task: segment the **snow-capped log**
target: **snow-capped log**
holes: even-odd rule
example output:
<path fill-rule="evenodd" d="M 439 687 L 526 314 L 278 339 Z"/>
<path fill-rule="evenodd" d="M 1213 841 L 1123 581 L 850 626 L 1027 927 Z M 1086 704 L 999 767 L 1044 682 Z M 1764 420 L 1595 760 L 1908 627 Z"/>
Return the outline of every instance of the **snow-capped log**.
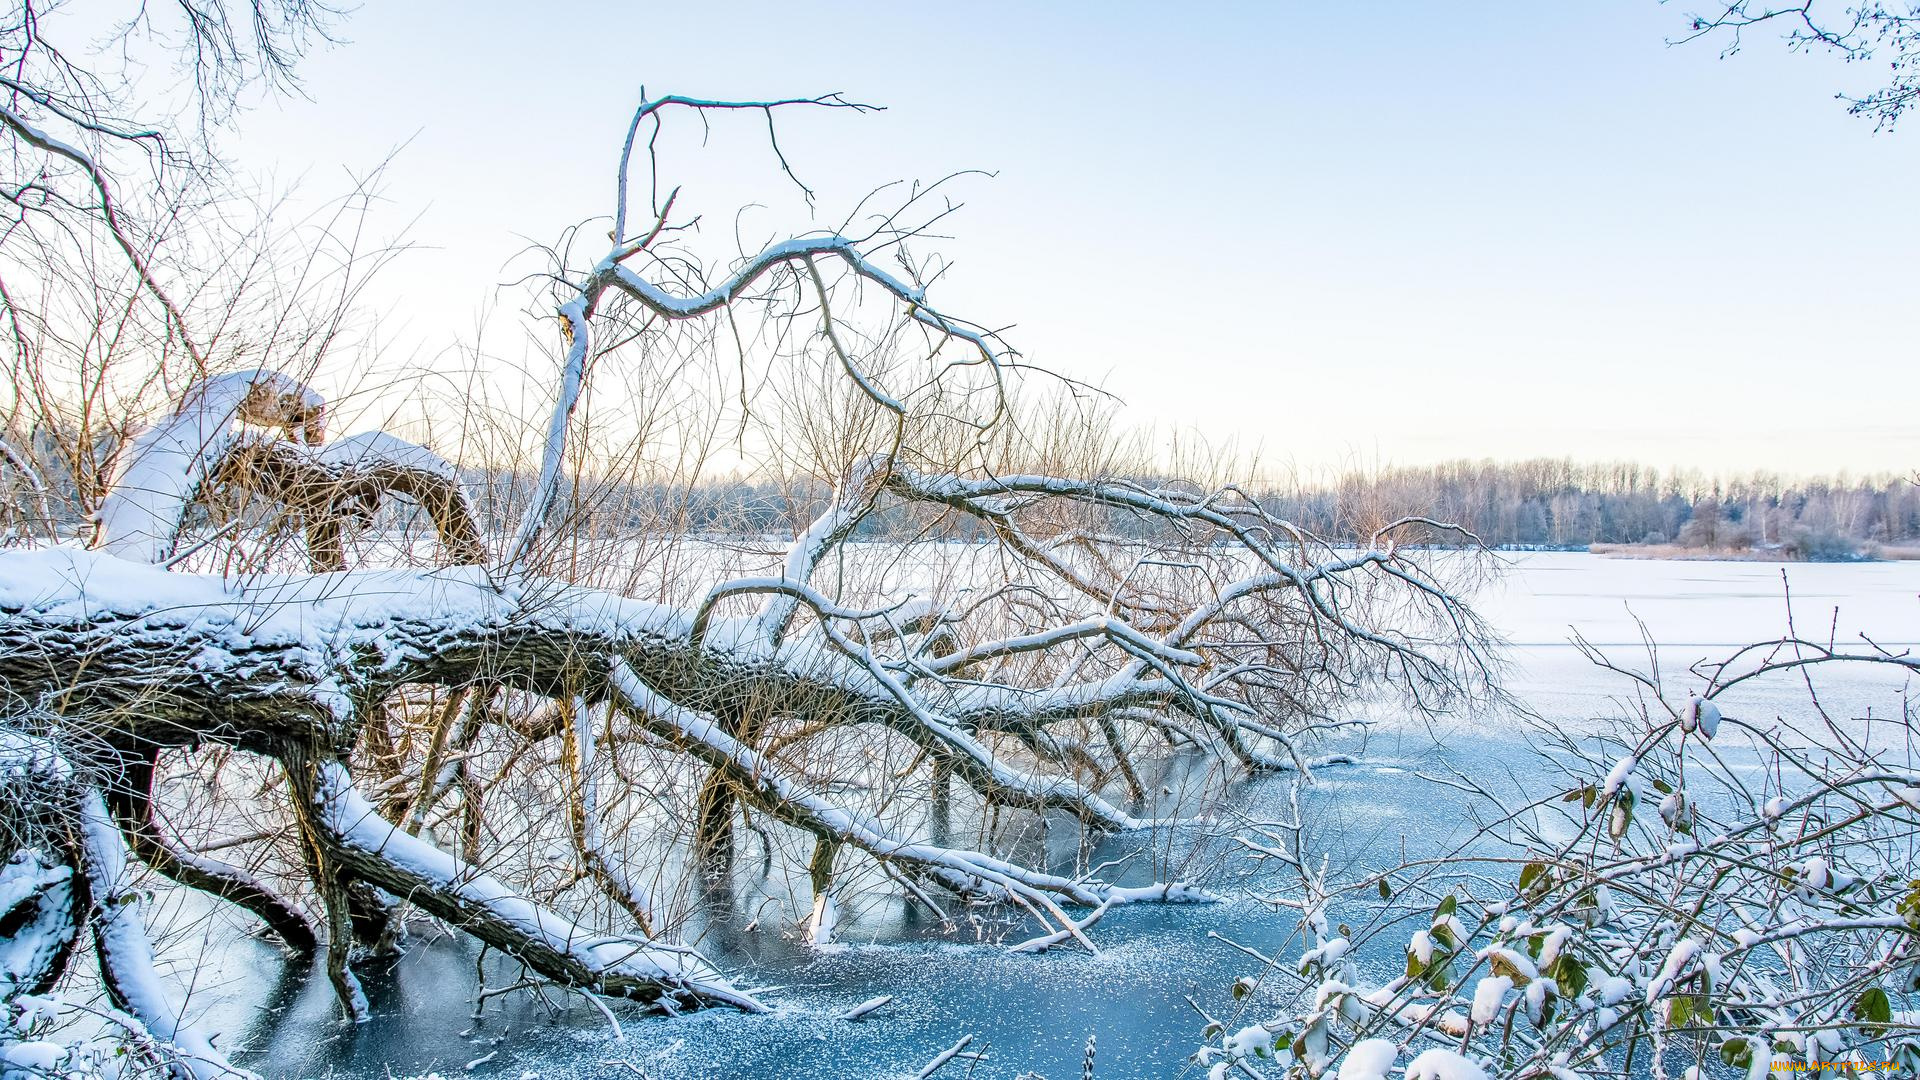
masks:
<path fill-rule="evenodd" d="M 99 738 L 135 753 L 212 741 L 321 770 L 309 783 L 307 825 L 321 842 L 323 877 L 341 873 L 398 895 L 516 956 L 556 981 L 644 998 L 665 994 L 697 1002 L 750 1003 L 722 983 L 661 967 L 609 969 L 528 931 L 553 920 L 500 914 L 509 897 L 373 815 L 331 762 L 354 744 L 363 714 L 402 684 L 464 685 L 482 677 L 562 699 L 612 700 L 659 736 L 726 775 L 757 807 L 807 831 L 841 840 L 909 874 L 966 895 L 1027 901 L 1065 921 L 1057 903 L 1206 899 L 1206 894 L 1175 884 L 1120 890 L 1035 872 L 987 855 L 901 841 L 873 822 L 812 796 L 705 720 L 645 689 L 652 684 L 723 707 L 733 694 L 778 701 L 783 709 L 881 723 L 944 748 L 957 774 L 1006 804 L 1069 810 L 1125 828 L 1137 824 L 1069 780 L 1053 780 L 1014 770 L 924 708 L 912 709 L 867 666 L 809 640 L 758 652 L 747 640 L 692 642 L 693 616 L 678 609 L 545 582 L 492 583 L 480 568 L 433 572 L 369 571 L 327 575 L 265 575 L 244 581 L 180 574 L 94 552 L 60 548 L 0 552 L 0 675 L 18 695 L 60 700 L 67 715 L 92 718 Z M 354 1014 L 366 1008 L 344 966 L 337 981 Z M 337 918 L 333 939 L 346 940 Z"/>
<path fill-rule="evenodd" d="M 433 521 L 448 562 L 480 563 L 487 556 L 474 509 L 452 466 L 430 450 L 382 432 L 355 434 L 324 446 L 326 403 L 318 392 L 290 377 L 272 371 L 254 370 L 214 376 L 190 386 L 172 414 L 138 435 L 119 459 L 96 516 L 93 546 L 127 558 L 160 564 L 173 559 L 187 510 L 197 501 L 217 494 L 230 499 L 249 495 L 274 501 L 304 527 L 314 571 L 344 569 L 346 527 L 370 520 L 384 497 L 398 495 L 419 504 Z M 278 432 L 286 437 L 262 437 L 244 431 L 243 424 Z"/>
<path fill-rule="evenodd" d="M 252 370 L 213 376 L 190 386 L 172 414 L 136 436 L 116 460 L 107 495 L 96 514 L 94 545 L 127 558 L 158 563 L 172 556 L 186 508 L 199 496 L 214 468 L 239 435 L 241 422 L 282 429 L 294 437 L 316 442 L 324 437 L 325 402 L 319 395 L 293 379 L 274 371 Z"/>
<path fill-rule="evenodd" d="M 841 724 L 877 723 L 895 729 L 953 766 L 955 775 L 1006 806 L 1066 810 L 1094 824 L 1126 830 L 1144 825 L 1069 778 L 1041 776 L 1012 767 L 904 690 L 887 673 L 809 639 L 769 649 L 750 639 L 693 641 L 693 616 L 679 609 L 537 580 L 495 582 L 479 567 L 432 571 L 358 571 L 335 575 L 263 575 L 239 581 L 173 573 L 93 553 L 62 548 L 0 552 L 0 673 L 20 692 L 54 693 L 108 717 L 119 735 L 158 747 L 191 746 L 208 739 L 268 753 L 312 741 L 351 748 L 365 712 L 402 684 L 461 685 L 484 678 L 563 698 L 574 684 L 604 681 L 609 660 L 622 657 L 653 686 L 703 701 L 710 709 L 744 708 L 837 718 Z M 87 656 L 86 678 L 71 686 L 71 658 Z M 1131 684 L 1113 689 L 1116 700 L 1135 700 Z"/>
<path fill-rule="evenodd" d="M 324 572 L 347 568 L 344 546 L 347 524 L 370 520 L 385 496 L 399 495 L 419 505 L 433 522 L 448 562 L 479 563 L 487 557 L 473 504 L 450 464 L 431 451 L 382 432 L 354 434 L 322 447 L 265 439 L 240 440 L 221 458 L 212 478 L 221 491 L 254 493 L 281 504 L 304 525 L 313 570 Z"/>

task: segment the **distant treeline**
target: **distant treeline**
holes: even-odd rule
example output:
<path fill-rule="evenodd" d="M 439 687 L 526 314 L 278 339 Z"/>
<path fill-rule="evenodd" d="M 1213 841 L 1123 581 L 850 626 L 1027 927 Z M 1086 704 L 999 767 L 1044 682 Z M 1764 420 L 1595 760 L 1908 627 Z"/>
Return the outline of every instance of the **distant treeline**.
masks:
<path fill-rule="evenodd" d="M 1850 557 L 1873 545 L 1900 546 L 1920 543 L 1920 489 L 1911 477 L 1885 475 L 1862 478 L 1788 478 L 1763 474 L 1721 479 L 1683 471 L 1666 473 L 1636 464 L 1584 464 L 1566 460 L 1540 459 L 1517 462 L 1463 461 L 1350 474 L 1328 485 L 1307 484 L 1263 499 L 1277 514 L 1326 533 L 1349 534 L 1400 515 L 1418 513 L 1462 525 L 1491 545 L 1582 547 L 1598 544 L 1646 544 L 1729 551 L 1770 549 L 1789 557 L 1825 559 Z"/>

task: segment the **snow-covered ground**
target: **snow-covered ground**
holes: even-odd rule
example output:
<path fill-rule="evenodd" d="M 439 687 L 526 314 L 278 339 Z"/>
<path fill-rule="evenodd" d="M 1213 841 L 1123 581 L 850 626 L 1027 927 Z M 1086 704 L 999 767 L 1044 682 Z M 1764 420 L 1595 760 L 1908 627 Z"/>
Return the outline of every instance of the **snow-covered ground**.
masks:
<path fill-rule="evenodd" d="M 911 908 L 891 900 L 847 905 L 840 949 L 823 953 L 803 947 L 791 922 L 771 914 L 752 927 L 718 918 L 702 949 L 774 1008 L 764 1017 L 719 1010 L 676 1019 L 627 1017 L 618 1043 L 597 1008 L 558 992 L 490 1005 L 484 1022 L 470 1018 L 474 957 L 454 941 L 420 942 L 394 970 L 364 972 L 377 1020 L 352 1030 L 343 1025 L 323 974 L 283 970 L 268 946 L 238 935 L 219 918 L 199 921 L 167 943 L 180 962 L 213 961 L 197 978 L 196 1003 L 222 1013 L 220 1026 L 254 1050 L 237 1058 L 268 1075 L 544 1077 L 906 1077 L 964 1034 L 991 1057 L 972 1074 L 1008 1078 L 1028 1068 L 1053 1077 L 1077 1075 L 1088 1035 L 1097 1035 L 1101 1078 L 1177 1076 L 1203 1025 L 1186 998 L 1225 1016 L 1235 1010 L 1230 985 L 1257 964 L 1210 935 L 1215 932 L 1268 953 L 1297 952 L 1293 918 L 1242 898 L 1224 906 L 1117 909 L 1097 929 L 1101 954 L 1014 955 L 992 939 L 1019 940 L 1018 930 L 984 923 L 941 935 Z M 1663 677 L 1684 694 L 1690 664 L 1728 652 L 1727 646 L 1782 634 L 1788 618 L 1780 564 L 1610 560 L 1576 553 L 1513 554 L 1504 580 L 1483 590 L 1479 607 L 1513 644 L 1509 688 L 1546 720 L 1577 731 L 1632 705 L 1632 686 L 1594 667 L 1566 643 L 1575 628 L 1624 664 L 1645 666 L 1638 616 L 1658 643 Z M 1530 759 L 1529 730 L 1509 715 L 1476 715 L 1427 723 L 1386 720 L 1365 737 L 1362 764 L 1323 771 L 1307 808 L 1339 864 L 1374 865 L 1437 849 L 1463 832 L 1468 798 L 1418 775 L 1454 766 L 1496 785 Z M 1862 632 L 1884 646 L 1920 640 L 1920 563 L 1784 566 L 1799 636 L 1859 646 Z M 1814 676 L 1830 711 L 1844 716 L 1899 716 L 1908 687 L 1899 675 L 1842 668 Z M 1730 714 L 1756 718 L 1805 714 L 1807 687 L 1785 678 L 1745 684 L 1723 700 Z M 1234 800 L 1250 817 L 1283 817 L 1288 779 L 1272 778 L 1241 785 Z M 1187 859 L 1196 849 L 1194 830 L 1152 838 L 1141 861 Z M 855 1022 L 837 1016 L 883 993 L 896 1001 Z M 1219 860 L 1215 885 L 1232 893 L 1242 862 Z M 1143 845 L 1137 835 L 1109 844 L 1113 856 Z M 511 982 L 512 971 L 494 965 L 489 983 Z"/>
<path fill-rule="evenodd" d="M 1835 631 L 1840 642 L 1858 644 L 1861 632 L 1884 644 L 1920 642 L 1920 562 L 1840 563 L 1789 563 L 1615 559 L 1576 553 L 1502 553 L 1511 570 L 1474 599 L 1476 608 L 1518 646 L 1564 645 L 1574 628 L 1596 645 L 1638 644 L 1637 617 L 1663 646 L 1735 645 L 1777 635 L 1785 631 L 1789 594 L 1796 628 L 1801 637 L 1824 640 Z"/>

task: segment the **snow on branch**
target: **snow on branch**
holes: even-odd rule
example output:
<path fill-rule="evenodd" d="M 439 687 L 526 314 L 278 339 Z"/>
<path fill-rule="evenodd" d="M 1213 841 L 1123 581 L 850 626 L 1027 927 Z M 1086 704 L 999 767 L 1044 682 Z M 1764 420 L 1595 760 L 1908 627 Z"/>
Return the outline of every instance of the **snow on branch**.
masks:
<path fill-rule="evenodd" d="M 751 1012 L 766 1011 L 756 999 L 732 986 L 699 954 L 683 947 L 664 947 L 648 940 L 598 932 L 527 900 L 489 876 L 388 823 L 356 789 L 345 769 L 336 761 L 320 764 L 316 791 L 327 842 L 337 848 L 346 863 L 396 896 L 406 896 L 437 916 L 564 983 L 611 994 L 651 1000 L 663 993 L 687 1006 L 721 1004 Z"/>
<path fill-rule="evenodd" d="M 762 281 L 785 269 L 795 281 L 803 270 L 815 287 L 822 335 L 831 341 L 848 375 L 869 397 L 899 413 L 904 408 L 855 365 L 842 346 L 832 318 L 829 286 L 822 278 L 815 260 L 830 258 L 842 263 L 852 278 L 876 286 L 903 309 L 905 321 L 929 331 L 937 340 L 958 342 L 976 355 L 963 363 L 986 365 L 998 386 L 1009 351 L 989 329 L 948 316 L 929 304 L 924 287 L 882 269 L 865 250 L 876 238 L 855 239 L 839 234 L 789 237 L 740 260 L 719 282 L 700 292 L 677 293 L 643 276 L 628 264 L 647 249 L 666 227 L 675 197 L 656 207 L 656 222 L 640 239 L 627 239 L 629 171 L 637 134 L 645 120 L 659 124 L 662 109 L 678 105 L 698 112 L 756 110 L 767 115 L 771 140 L 773 110 L 786 107 L 816 105 L 863 111 L 872 107 L 850 102 L 836 94 L 817 98 L 732 102 L 669 96 L 644 101 L 630 124 L 620 161 L 611 249 L 572 285 L 557 309 L 566 347 L 531 500 L 508 547 L 507 562 L 518 565 L 531 556 L 556 507 L 572 417 L 588 387 L 587 371 L 594 353 L 594 318 L 610 288 L 661 322 L 697 319 L 763 293 Z M 888 224 L 878 234 L 886 244 L 897 245 L 915 231 L 910 228 Z M 794 175 L 781 154 L 782 168 Z"/>

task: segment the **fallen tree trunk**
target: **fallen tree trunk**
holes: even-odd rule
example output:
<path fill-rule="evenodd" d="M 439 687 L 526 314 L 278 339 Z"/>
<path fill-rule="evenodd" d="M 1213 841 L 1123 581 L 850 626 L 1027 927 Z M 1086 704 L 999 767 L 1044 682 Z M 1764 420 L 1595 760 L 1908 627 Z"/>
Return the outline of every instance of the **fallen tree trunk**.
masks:
<path fill-rule="evenodd" d="M 215 742 L 276 757 L 309 744 L 350 752 L 366 712 L 404 684 L 463 686 L 484 680 L 563 700 L 582 686 L 604 682 L 617 659 L 671 700 L 697 700 L 710 712 L 749 708 L 780 715 L 830 716 L 843 725 L 882 724 L 922 746 L 983 795 L 1018 809 L 1066 811 L 1095 826 L 1130 830 L 1150 823 L 1119 811 L 1071 778 L 1038 776 L 1006 766 L 954 722 L 906 699 L 884 676 L 841 654 L 804 643 L 768 650 L 691 638 L 693 616 L 679 609 L 539 580 L 493 583 L 480 567 L 427 572 L 367 571 L 335 575 L 266 575 L 241 583 L 177 574 L 68 549 L 0 553 L 0 570 L 14 585 L 0 587 L 0 675 L 23 696 L 42 696 L 94 717 L 105 737 L 131 745 L 165 748 Z M 1163 680 L 1147 679 L 1076 696 L 1071 711 L 1093 711 L 1177 692 Z"/>
<path fill-rule="evenodd" d="M 690 950 L 592 930 L 522 899 L 497 881 L 388 822 L 355 789 L 345 766 L 366 712 L 405 685 L 465 686 L 482 680 L 562 700 L 610 702 L 656 738 L 716 772 L 755 807 L 828 843 L 845 843 L 900 871 L 963 895 L 1022 902 L 1068 924 L 1059 903 L 1210 899 L 1178 883 L 1126 889 L 1039 873 L 988 855 L 903 840 L 870 818 L 835 807 L 676 698 L 727 706 L 747 699 L 778 714 L 836 715 L 841 723 L 873 722 L 912 735 L 983 794 L 1014 806 L 1066 809 L 1093 823 L 1138 826 L 1073 781 L 1044 779 L 1009 769 L 973 740 L 926 709 L 907 709 L 877 673 L 830 653 L 800 645 L 763 652 L 693 639 L 693 617 L 679 610 L 544 582 L 492 584 L 480 570 L 264 577 L 240 583 L 176 574 L 94 553 L 57 549 L 0 554 L 0 675 L 14 691 L 88 720 L 91 736 L 135 760 L 134 783 L 116 795 L 119 821 L 163 873 L 249 906 L 297 946 L 304 919 L 238 875 L 184 860 L 153 833 L 150 764 L 160 748 L 219 743 L 270 757 L 286 766 L 329 921 L 329 971 L 350 1014 L 362 1019 L 368 1008 L 349 967 L 346 884 L 368 884 L 442 919 L 562 984 L 647 1001 L 759 1008 Z"/>

